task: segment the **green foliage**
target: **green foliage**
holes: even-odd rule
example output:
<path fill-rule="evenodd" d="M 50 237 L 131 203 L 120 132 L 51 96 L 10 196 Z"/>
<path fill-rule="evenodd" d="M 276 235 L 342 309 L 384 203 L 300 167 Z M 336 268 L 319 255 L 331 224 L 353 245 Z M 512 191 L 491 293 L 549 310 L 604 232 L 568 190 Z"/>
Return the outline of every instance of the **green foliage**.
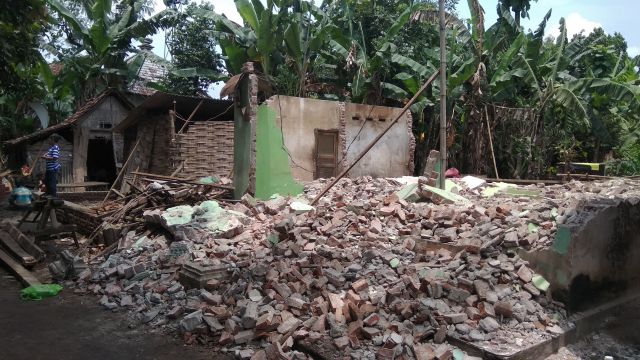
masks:
<path fill-rule="evenodd" d="M 33 77 L 37 72 L 37 64 L 43 60 L 38 50 L 38 40 L 46 21 L 44 2 L 40 0 L 7 0 L 0 3 L 0 51 L 2 55 L 0 59 L 0 93 L 29 93 L 32 84 L 28 81 L 23 81 Z"/>
<path fill-rule="evenodd" d="M 530 9 L 532 0 L 500 0 L 500 5 L 507 9 L 508 9 L 514 12 L 515 26 L 518 27 L 520 26 L 520 18 L 530 18 L 528 13 Z M 532 1 L 538 1 L 534 0 Z"/>
<path fill-rule="evenodd" d="M 124 61 L 132 49 L 132 40 L 153 34 L 160 28 L 168 25 L 176 15 L 170 10 L 144 18 L 152 10 L 153 0 L 30 0 L 20 1 L 8 0 L 0 4 L 0 27 L 3 56 L 0 60 L 0 133 L 2 138 L 14 137 L 33 131 L 38 125 L 43 127 L 60 122 L 86 101 L 107 87 L 124 87 L 138 72 L 140 63 L 135 61 L 129 62 Z M 54 59 L 54 64 L 46 64 L 41 52 L 49 59 Z M 56 66 L 55 75 L 49 66 Z"/>
<path fill-rule="evenodd" d="M 216 50 L 217 41 L 213 34 L 215 26 L 215 21 L 208 17 L 202 16 L 203 12 L 213 12 L 213 6 L 206 4 L 199 5 L 190 4 L 183 10 L 182 15 L 171 29 L 170 37 L 166 40 L 171 56 L 171 63 L 174 71 L 169 72 L 163 84 L 169 92 L 188 95 L 195 95 L 206 92 L 210 84 L 221 79 L 222 57 Z"/>
<path fill-rule="evenodd" d="M 153 34 L 159 29 L 173 24 L 178 15 L 174 10 L 167 9 L 147 18 L 143 18 L 143 9 L 149 0 L 119 0 L 115 4 L 108 0 L 97 0 L 80 8 L 81 14 L 75 13 L 69 9 L 59 0 L 47 0 L 50 7 L 60 18 L 64 22 L 66 31 L 66 42 L 71 48 L 61 60 L 64 65 L 63 71 L 81 80 L 76 84 L 74 97 L 78 103 L 83 103 L 87 99 L 92 97 L 106 87 L 123 87 L 130 80 L 130 76 L 136 73 L 136 69 L 128 68 L 125 59 L 128 52 L 132 51 L 132 41 Z"/>
<path fill-rule="evenodd" d="M 28 105 L 33 99 L 42 95 L 43 91 L 38 79 L 39 70 L 45 62 L 38 50 L 39 39 L 46 24 L 46 12 L 43 0 L 8 0 L 0 2 L 0 51 L 2 55 L 0 59 L 0 141 L 7 139 L 29 130 L 33 129 L 35 115 Z"/>

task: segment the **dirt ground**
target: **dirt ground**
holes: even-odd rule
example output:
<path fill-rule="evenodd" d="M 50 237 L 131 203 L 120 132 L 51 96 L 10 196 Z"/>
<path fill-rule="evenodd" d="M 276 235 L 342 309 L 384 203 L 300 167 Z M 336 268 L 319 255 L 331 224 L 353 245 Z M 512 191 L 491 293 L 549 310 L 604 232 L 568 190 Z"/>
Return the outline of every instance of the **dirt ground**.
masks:
<path fill-rule="evenodd" d="M 618 316 L 609 318 L 604 322 L 602 330 L 591 334 L 579 342 L 571 345 L 565 348 L 561 348 L 558 353 L 546 359 L 549 360 L 575 360 L 579 359 L 590 360 L 601 360 L 610 355 L 615 360 L 625 360 L 640 359 L 640 300 L 637 300 L 621 309 Z"/>
<path fill-rule="evenodd" d="M 123 360 L 132 359 L 191 359 L 195 360 L 212 359 L 227 359 L 210 352 L 202 346 L 185 346 L 180 339 L 175 339 L 163 334 L 147 333 L 143 327 L 130 328 L 127 323 L 125 314 L 113 313 L 104 310 L 98 306 L 96 298 L 92 296 L 81 297 L 65 289 L 57 297 L 36 301 L 23 301 L 19 297 L 20 284 L 10 275 L 0 267 L 0 346 L 2 359 L 13 360 L 63 359 L 67 360 L 82 359 L 108 360 L 115 359 Z"/>

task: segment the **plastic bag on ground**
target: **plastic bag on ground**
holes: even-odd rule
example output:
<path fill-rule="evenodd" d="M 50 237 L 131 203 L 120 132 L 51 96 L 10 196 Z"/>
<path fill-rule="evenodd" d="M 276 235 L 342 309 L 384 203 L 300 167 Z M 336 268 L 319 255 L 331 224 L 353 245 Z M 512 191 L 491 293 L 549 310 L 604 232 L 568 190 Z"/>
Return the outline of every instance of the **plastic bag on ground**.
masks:
<path fill-rule="evenodd" d="M 39 284 L 30 286 L 21 290 L 20 295 L 23 300 L 42 300 L 43 298 L 56 296 L 63 288 L 61 285 L 55 284 Z"/>

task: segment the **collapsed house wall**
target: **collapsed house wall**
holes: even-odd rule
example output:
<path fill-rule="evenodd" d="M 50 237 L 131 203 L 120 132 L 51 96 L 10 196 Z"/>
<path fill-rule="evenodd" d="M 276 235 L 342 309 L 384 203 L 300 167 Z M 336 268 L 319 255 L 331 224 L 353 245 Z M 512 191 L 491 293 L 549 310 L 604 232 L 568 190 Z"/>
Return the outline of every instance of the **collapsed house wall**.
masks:
<path fill-rule="evenodd" d="M 335 175 L 351 163 L 392 120 L 401 113 L 401 109 L 396 108 L 283 96 L 274 96 L 267 100 L 266 105 L 276 113 L 276 122 L 282 133 L 285 147 L 290 155 L 290 165 L 294 178 L 301 181 L 309 181 L 319 177 L 317 169 L 317 130 L 334 131 L 338 134 Z M 413 157 L 415 142 L 412 133 L 412 116 L 408 111 L 347 175 L 354 177 L 360 176 L 391 177 L 413 174 Z"/>
<path fill-rule="evenodd" d="M 574 220 L 558 227 L 552 248 L 540 251 L 522 252 L 522 257 L 531 262 L 534 268 L 548 279 L 556 296 L 574 306 L 579 306 L 582 302 L 594 299 L 602 289 L 613 288 L 621 289 L 638 288 L 640 284 L 640 211 L 640 199 L 614 200 L 602 200 L 583 205 L 574 216 Z"/>
<path fill-rule="evenodd" d="M 412 131 L 412 117 L 410 112 L 406 112 L 403 116 L 384 136 L 349 172 L 348 176 L 353 177 L 367 176 L 380 177 L 391 177 L 409 175 L 413 175 L 414 165 L 413 157 L 415 150 L 415 142 Z M 360 153 L 403 111 L 398 108 L 346 103 L 345 108 L 344 123 L 346 134 L 346 145 L 345 149 L 346 165 L 351 164 Z"/>
<path fill-rule="evenodd" d="M 212 175 L 229 177 L 233 169 L 234 129 L 234 123 L 227 121 L 208 121 L 206 122 L 196 122 L 190 125 L 185 133 L 176 135 L 176 150 L 177 155 L 174 159 L 175 165 L 174 167 L 178 167 L 182 164 L 181 174 L 186 176 L 203 177 Z"/>
<path fill-rule="evenodd" d="M 340 102 L 310 99 L 286 96 L 273 96 L 265 104 L 276 113 L 276 124 L 282 131 L 285 146 L 291 156 L 290 166 L 294 178 L 303 181 L 309 181 L 314 180 L 316 143 L 315 130 L 340 130 L 340 119 L 343 114 L 344 109 Z M 340 163 L 342 152 L 338 153 L 338 163 Z"/>
<path fill-rule="evenodd" d="M 168 175 L 173 171 L 170 161 L 170 151 L 171 141 L 174 131 L 169 115 L 165 113 L 159 113 L 157 114 L 150 114 L 146 117 L 138 122 L 134 126 L 127 128 L 123 134 L 125 140 L 126 158 L 126 167 L 124 170 L 124 180 L 121 185 L 122 191 L 127 191 L 129 187 L 127 180 L 131 180 L 134 176 L 130 173 L 135 171 L 152 173 L 162 175 Z"/>
<path fill-rule="evenodd" d="M 287 195 L 296 195 L 302 193 L 304 186 L 294 180 L 290 163 L 289 153 L 285 149 L 285 147 L 282 130 L 276 125 L 276 113 L 268 105 L 261 105 L 258 109 L 256 131 L 255 178 L 255 196 L 260 199 L 267 199 L 274 194 Z"/>
<path fill-rule="evenodd" d="M 243 65 L 243 75 L 234 86 L 235 109 L 234 114 L 235 127 L 234 138 L 234 196 L 236 200 L 248 192 L 264 198 L 276 193 L 283 195 L 296 195 L 302 191 L 302 185 L 296 182 L 337 176 L 348 164 L 348 157 L 354 159 L 399 113 L 401 109 L 363 105 L 277 95 L 271 97 L 258 107 L 258 89 L 259 77 L 255 75 L 252 62 Z M 363 164 L 359 164 L 348 175 L 353 176 L 372 175 L 378 177 L 394 177 L 412 174 L 415 143 L 413 138 L 411 116 L 408 112 L 376 145 Z"/>

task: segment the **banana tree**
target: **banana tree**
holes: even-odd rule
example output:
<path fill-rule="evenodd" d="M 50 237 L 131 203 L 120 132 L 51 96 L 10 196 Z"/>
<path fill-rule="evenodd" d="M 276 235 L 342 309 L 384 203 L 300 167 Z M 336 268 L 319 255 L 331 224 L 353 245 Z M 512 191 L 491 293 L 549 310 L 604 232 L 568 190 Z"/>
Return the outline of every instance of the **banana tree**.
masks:
<path fill-rule="evenodd" d="M 514 92 L 528 95 L 523 100 L 535 113 L 532 135 L 525 152 L 526 161 L 521 161 L 519 167 L 514 170 L 515 176 L 540 175 L 544 172 L 543 166 L 551 161 L 555 151 L 545 151 L 553 142 L 562 141 L 570 143 L 578 131 L 589 130 L 594 124 L 602 129 L 592 102 L 593 96 L 606 96 L 610 101 L 627 103 L 636 106 L 638 102 L 638 87 L 633 84 L 623 81 L 623 77 L 594 77 L 592 73 L 578 78 L 570 73 L 571 66 L 591 52 L 590 44 L 584 41 L 576 41 L 569 43 L 564 19 L 560 19 L 560 34 L 553 45 L 543 45 L 542 39 L 546 22 L 550 14 L 548 13 L 535 34 L 524 36 L 520 35 L 503 55 L 502 59 L 490 84 L 492 93 L 499 99 L 513 98 Z M 534 154 L 534 149 L 543 149 L 539 155 Z"/>
<path fill-rule="evenodd" d="M 341 2 L 333 5 L 334 11 L 342 15 L 345 26 L 329 26 L 329 49 L 322 51 L 322 57 L 335 68 L 341 67 L 346 70 L 347 80 L 343 85 L 349 89 L 351 101 L 376 104 L 380 104 L 386 99 L 400 100 L 407 97 L 407 92 L 391 81 L 394 75 L 391 71 L 391 58 L 399 49 L 393 41 L 410 19 L 412 14 L 427 7 L 426 3 L 414 3 L 408 6 L 392 23 L 381 38 L 376 40 L 372 45 L 376 47 L 368 50 L 366 37 L 361 22 L 356 21 L 351 17 L 352 12 L 347 2 Z"/>
<path fill-rule="evenodd" d="M 129 73 L 126 67 L 125 59 L 127 54 L 131 49 L 131 42 L 137 38 L 142 38 L 153 34 L 160 28 L 170 25 L 179 14 L 168 8 L 146 19 L 139 18 L 144 5 L 144 0 L 130 0 L 119 2 L 116 11 L 111 0 L 95 0 L 92 6 L 83 7 L 87 21 L 82 21 L 78 18 L 58 0 L 47 0 L 48 5 L 57 12 L 69 28 L 73 30 L 67 40 L 75 49 L 75 53 L 66 59 L 65 72 L 74 71 L 74 75 L 82 80 L 79 87 L 81 91 L 76 98 L 81 102 L 94 95 L 102 87 L 120 86 L 126 81 L 125 76 Z"/>
<path fill-rule="evenodd" d="M 294 11 L 290 17 L 284 35 L 284 41 L 287 58 L 292 62 L 296 72 L 298 82 L 297 85 L 297 96 L 306 97 L 306 86 L 307 74 L 314 60 L 325 45 L 329 39 L 330 31 L 333 25 L 327 14 L 312 3 L 305 1 L 300 1 L 298 11 Z"/>
<path fill-rule="evenodd" d="M 272 75 L 277 64 L 283 62 L 282 47 L 289 7 L 284 0 L 267 0 L 266 6 L 259 0 L 235 0 L 236 8 L 243 20 L 243 25 L 238 24 L 221 15 L 211 12 L 203 15 L 216 19 L 216 35 L 218 39 L 229 75 L 239 74 L 244 63 L 248 61 L 252 61 L 260 65 L 264 74 L 268 76 Z"/>

